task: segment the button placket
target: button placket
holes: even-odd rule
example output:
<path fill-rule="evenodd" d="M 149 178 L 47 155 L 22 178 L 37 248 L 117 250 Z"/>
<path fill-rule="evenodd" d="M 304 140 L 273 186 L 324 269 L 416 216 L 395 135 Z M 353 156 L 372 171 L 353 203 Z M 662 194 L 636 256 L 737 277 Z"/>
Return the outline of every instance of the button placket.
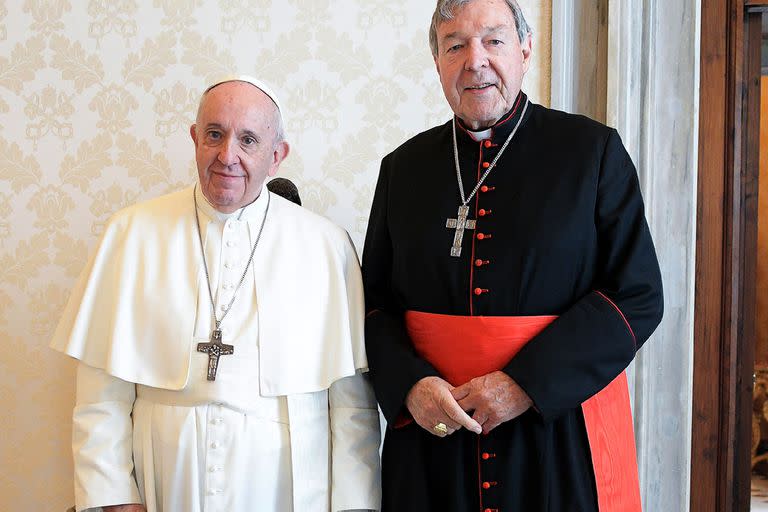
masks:
<path fill-rule="evenodd" d="M 481 230 L 481 226 L 487 228 L 487 224 L 481 224 L 492 214 L 492 210 L 486 207 L 480 207 L 484 202 L 485 194 L 494 189 L 485 183 L 481 183 L 477 190 L 474 203 L 476 224 L 477 229 L 474 235 L 473 247 L 471 265 L 479 271 L 486 265 L 490 264 L 490 260 L 486 259 L 481 256 L 484 251 L 482 244 L 475 246 L 474 241 L 480 242 L 492 238 L 492 234 Z M 479 154 L 479 162 L 477 172 L 477 179 L 479 180 L 484 177 L 488 177 L 487 172 L 491 165 L 497 150 L 490 151 L 490 148 L 495 147 L 491 139 L 480 141 Z M 491 291 L 478 285 L 470 278 L 470 296 L 479 299 Z M 474 315 L 474 300 L 470 300 L 470 312 Z"/>
<path fill-rule="evenodd" d="M 219 300 L 220 304 L 220 309 L 222 312 L 227 310 L 230 299 L 231 300 L 234 289 L 233 280 L 233 265 L 231 261 L 232 254 L 225 250 L 222 255 L 225 261 L 221 273 L 221 281 L 222 283 Z"/>
<path fill-rule="evenodd" d="M 224 407 L 217 402 L 208 406 L 208 448 L 205 460 L 206 468 L 206 510 L 210 507 L 217 507 L 221 505 L 221 499 L 226 489 L 226 476 L 224 471 L 226 456 L 226 449 L 228 442 L 228 434 L 226 422 L 224 418 Z"/>
<path fill-rule="evenodd" d="M 477 437 L 478 463 L 478 472 L 479 490 L 483 512 L 489 511 L 494 512 L 502 512 L 498 507 L 498 497 L 496 487 L 502 485 L 498 478 L 498 469 L 495 463 L 497 455 L 493 450 L 494 441 L 490 433 Z"/>
<path fill-rule="evenodd" d="M 247 227 L 246 223 L 238 221 L 234 219 L 227 219 L 222 241 L 223 245 L 222 252 L 223 268 L 221 271 L 221 288 L 219 300 L 220 304 L 220 310 L 222 313 L 227 311 L 229 302 L 231 301 L 234 291 L 237 278 L 236 274 L 240 258 L 240 252 L 241 248 L 238 242 L 239 238 Z"/>
<path fill-rule="evenodd" d="M 496 188 L 484 184 L 478 189 L 480 193 L 476 200 L 476 215 L 478 232 L 475 235 L 476 240 L 483 241 L 492 238 L 491 234 L 480 230 L 481 222 L 489 218 L 494 213 L 492 209 L 485 207 L 480 208 L 481 200 L 481 194 L 486 194 Z M 479 270 L 490 264 L 490 260 L 483 257 L 476 253 L 473 262 L 473 266 Z M 491 140 L 486 140 L 481 146 L 481 161 L 484 160 L 481 165 L 482 168 L 488 168 L 490 164 L 486 161 L 490 158 L 484 154 L 483 147 L 488 148 L 492 146 Z M 472 289 L 473 296 L 479 297 L 490 292 L 487 288 L 477 286 Z M 482 245 L 477 247 L 478 252 L 482 251 Z M 485 227 L 488 227 L 486 223 Z"/>

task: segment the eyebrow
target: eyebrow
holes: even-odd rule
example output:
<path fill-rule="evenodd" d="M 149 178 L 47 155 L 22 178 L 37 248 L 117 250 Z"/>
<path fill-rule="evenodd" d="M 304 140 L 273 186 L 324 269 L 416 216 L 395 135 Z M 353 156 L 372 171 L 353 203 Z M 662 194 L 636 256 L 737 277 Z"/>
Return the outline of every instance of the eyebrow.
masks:
<path fill-rule="evenodd" d="M 490 27 L 483 27 L 484 35 L 492 34 L 503 30 L 509 28 L 509 24 L 503 24 Z M 442 39 L 445 40 L 453 38 L 457 39 L 462 37 L 462 33 L 458 31 L 454 31 L 445 35 Z"/>

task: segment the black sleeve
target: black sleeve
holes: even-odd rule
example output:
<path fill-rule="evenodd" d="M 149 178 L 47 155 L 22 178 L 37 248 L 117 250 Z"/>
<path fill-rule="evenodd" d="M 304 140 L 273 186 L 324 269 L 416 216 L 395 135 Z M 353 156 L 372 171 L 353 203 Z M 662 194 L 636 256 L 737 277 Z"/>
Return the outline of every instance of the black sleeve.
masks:
<path fill-rule="evenodd" d="M 504 369 L 528 394 L 545 420 L 550 419 L 569 409 L 576 407 L 606 386 L 627 367 L 640 347 L 652 333 L 661 320 L 663 309 L 662 284 L 657 258 L 644 213 L 644 207 L 636 171 L 616 131 L 611 129 L 605 144 L 598 177 L 595 212 L 598 249 L 597 269 L 591 292 L 581 298 L 548 327 L 526 345 Z"/>
<path fill-rule="evenodd" d="M 416 354 L 405 326 L 403 306 L 397 299 L 392 288 L 392 242 L 388 225 L 389 187 L 391 155 L 383 159 L 373 200 L 364 247 L 362 268 L 366 305 L 365 337 L 369 368 L 376 396 L 387 421 L 391 426 L 402 412 L 405 399 L 412 386 L 422 378 L 439 374 L 430 364 Z"/>

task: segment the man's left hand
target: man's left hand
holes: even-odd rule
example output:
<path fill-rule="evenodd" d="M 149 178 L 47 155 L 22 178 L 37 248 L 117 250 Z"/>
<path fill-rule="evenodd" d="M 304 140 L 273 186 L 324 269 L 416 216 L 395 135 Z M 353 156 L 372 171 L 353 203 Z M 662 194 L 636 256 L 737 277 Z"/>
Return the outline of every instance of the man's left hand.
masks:
<path fill-rule="evenodd" d="M 474 411 L 472 418 L 482 425 L 485 435 L 502 423 L 513 419 L 521 415 L 534 404 L 525 391 L 508 375 L 500 371 L 496 371 L 476 378 L 450 391 L 464 411 Z"/>

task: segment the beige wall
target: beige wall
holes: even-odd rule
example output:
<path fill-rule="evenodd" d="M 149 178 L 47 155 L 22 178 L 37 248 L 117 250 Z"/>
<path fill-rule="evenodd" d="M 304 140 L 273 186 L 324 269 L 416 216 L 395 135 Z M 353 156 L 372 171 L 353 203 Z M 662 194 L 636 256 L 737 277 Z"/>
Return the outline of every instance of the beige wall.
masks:
<path fill-rule="evenodd" d="M 0 358 L 0 403 L 6 412 L 0 420 L 0 510 L 61 511 L 71 503 L 70 412 L 73 400 L 73 364 L 46 346 L 74 281 L 110 214 L 124 206 L 191 183 L 195 172 L 188 132 L 199 92 L 210 77 L 234 69 L 258 75 L 274 85 L 285 106 L 288 134 L 294 149 L 282 172 L 296 181 L 308 207 L 330 217 L 349 230 L 360 248 L 380 158 L 410 135 L 449 119 L 425 40 L 432 2 L 417 0 L 139 0 L 115 2 L 68 0 L 0 0 L 0 335 L 6 347 Z M 550 1 L 522 1 L 536 32 L 536 60 L 525 87 L 535 101 L 549 103 Z"/>

